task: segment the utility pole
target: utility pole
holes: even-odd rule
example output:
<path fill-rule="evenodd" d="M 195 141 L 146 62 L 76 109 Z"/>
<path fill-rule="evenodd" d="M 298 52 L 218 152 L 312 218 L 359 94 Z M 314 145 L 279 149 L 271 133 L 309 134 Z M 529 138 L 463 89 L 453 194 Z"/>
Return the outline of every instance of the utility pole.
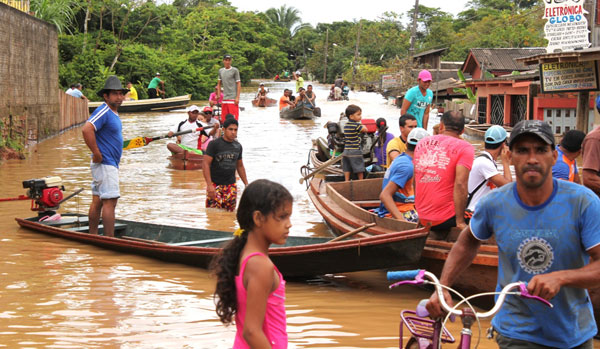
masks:
<path fill-rule="evenodd" d="M 356 69 L 357 60 L 359 53 L 359 45 L 360 35 L 362 24 L 362 22 L 359 22 L 359 27 L 358 27 L 356 43 L 355 48 L 354 59 L 353 64 L 352 83 L 355 84 L 355 78 L 357 67 Z"/>
<path fill-rule="evenodd" d="M 411 59 L 412 59 L 414 52 L 414 47 L 416 36 L 416 30 L 417 24 L 418 12 L 419 0 L 415 0 L 414 14 L 413 19 L 411 34 L 410 47 L 409 52 Z"/>
<path fill-rule="evenodd" d="M 327 75 L 327 65 L 328 47 L 328 29 L 327 27 L 326 36 L 325 50 L 324 57 L 324 72 L 323 79 L 322 83 L 324 84 L 326 83 Z"/>

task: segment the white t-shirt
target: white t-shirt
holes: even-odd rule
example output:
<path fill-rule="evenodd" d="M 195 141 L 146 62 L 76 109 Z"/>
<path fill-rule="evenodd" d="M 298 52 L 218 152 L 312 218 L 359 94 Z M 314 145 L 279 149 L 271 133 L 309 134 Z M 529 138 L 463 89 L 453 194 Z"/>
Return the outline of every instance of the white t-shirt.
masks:
<path fill-rule="evenodd" d="M 200 131 L 196 131 L 181 135 L 181 144 L 188 147 L 196 149 L 198 148 L 198 139 L 200 135 Z M 199 127 L 195 121 L 190 123 L 188 119 L 182 123 L 180 127 L 179 124 L 174 125 L 174 127 L 170 130 L 174 133 L 186 131 L 191 129 L 194 130 Z M 178 128 L 179 127 L 179 131 Z"/>
<path fill-rule="evenodd" d="M 497 168 L 495 162 L 491 160 L 492 156 L 487 152 L 483 151 L 481 156 L 476 157 L 469 175 L 468 184 L 468 192 L 471 193 L 485 180 L 489 181 L 480 187 L 475 193 L 468 206 L 467 209 L 474 211 L 476 205 L 479 200 L 493 189 L 497 187 L 488 179 L 500 173 Z"/>

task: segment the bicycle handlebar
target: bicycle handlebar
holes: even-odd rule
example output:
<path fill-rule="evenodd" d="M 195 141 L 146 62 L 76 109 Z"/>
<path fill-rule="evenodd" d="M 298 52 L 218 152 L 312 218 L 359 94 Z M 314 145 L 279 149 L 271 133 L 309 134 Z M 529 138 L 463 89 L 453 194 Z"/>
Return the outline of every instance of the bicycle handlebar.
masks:
<path fill-rule="evenodd" d="M 424 270 L 409 270 L 407 271 L 396 271 L 388 272 L 387 275 L 388 281 L 402 280 L 389 286 L 390 289 L 401 285 L 408 284 L 420 285 L 427 283 L 434 285 L 442 307 L 446 311 L 455 315 L 461 315 L 463 311 L 450 307 L 446 302 L 443 293 L 443 288 L 436 276 L 433 274 Z M 510 291 L 517 288 L 519 292 L 512 292 L 512 294 L 517 294 L 522 297 L 539 301 L 550 307 L 554 307 L 552 304 L 543 298 L 531 295 L 527 290 L 525 282 L 515 282 L 507 285 L 502 289 L 493 308 L 486 312 L 480 313 L 478 312 L 475 314 L 477 318 L 486 318 L 492 316 L 499 310 L 503 303 L 507 294 L 511 294 Z M 426 280 L 425 277 L 427 277 L 430 281 Z"/>

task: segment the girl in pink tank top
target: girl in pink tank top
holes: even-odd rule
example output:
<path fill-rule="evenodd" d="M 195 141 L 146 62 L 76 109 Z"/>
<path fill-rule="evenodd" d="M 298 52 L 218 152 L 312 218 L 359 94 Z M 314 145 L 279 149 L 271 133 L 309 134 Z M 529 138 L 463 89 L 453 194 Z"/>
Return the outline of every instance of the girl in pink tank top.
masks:
<path fill-rule="evenodd" d="M 233 348 L 287 348 L 286 318 L 284 305 L 285 297 L 285 282 L 281 273 L 268 257 L 268 249 L 271 244 L 284 244 L 289 233 L 293 199 L 290 193 L 281 185 L 264 179 L 253 182 L 247 186 L 242 195 L 236 216 L 240 227 L 234 234 L 235 236 L 221 251 L 211 265 L 217 277 L 217 282 L 215 294 L 217 315 L 224 324 L 228 325 L 235 321 L 237 331 Z"/>

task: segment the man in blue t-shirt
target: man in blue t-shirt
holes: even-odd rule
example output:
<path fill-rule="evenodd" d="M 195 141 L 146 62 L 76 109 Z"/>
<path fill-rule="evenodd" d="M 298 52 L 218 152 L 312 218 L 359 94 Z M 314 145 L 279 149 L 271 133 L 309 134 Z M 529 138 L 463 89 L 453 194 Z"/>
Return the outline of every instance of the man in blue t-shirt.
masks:
<path fill-rule="evenodd" d="M 408 90 L 403 99 L 400 115 L 410 114 L 416 117 L 418 125 L 416 126 L 426 129 L 428 125 L 429 113 L 433 98 L 433 92 L 429 90 L 432 80 L 432 74 L 427 70 L 422 70 L 418 76 L 418 85 Z"/>
<path fill-rule="evenodd" d="M 124 99 L 126 94 L 129 90 L 122 87 L 121 83 L 117 76 L 109 76 L 103 89 L 96 94 L 104 99 L 105 103 L 96 108 L 83 127 L 82 132 L 85 143 L 92 153 L 91 171 L 92 175 L 92 190 L 93 198 L 89 211 L 89 233 L 98 234 L 99 219 L 101 215 L 104 228 L 104 236 L 114 236 L 115 210 L 118 198 L 120 197 L 118 167 L 121 159 L 123 143 L 122 130 L 122 124 L 117 112 Z"/>
<path fill-rule="evenodd" d="M 586 289 L 600 286 L 600 201 L 594 193 L 585 187 L 570 182 L 553 179 L 551 172 L 557 157 L 552 129 L 549 124 L 538 120 L 526 120 L 518 123 L 512 131 L 509 144 L 511 161 L 514 166 L 517 180 L 491 192 L 478 203 L 469 227 L 464 229 L 450 252 L 440 279 L 441 283 L 451 286 L 473 260 L 482 241 L 495 236 L 498 247 L 498 276 L 496 292 L 509 283 L 519 281 L 528 282 L 527 289 L 533 295 L 549 300 L 554 307 L 550 308 L 538 302 L 515 296 L 507 297 L 502 307 L 491 322 L 498 335 L 496 339 L 500 348 L 539 348 L 543 347 L 562 348 L 593 348 L 593 337 L 597 331 L 591 303 Z M 433 294 L 426 308 L 436 317 L 441 315 L 438 296 Z M 445 292 L 445 299 L 451 301 L 449 294 Z"/>
<path fill-rule="evenodd" d="M 377 213 L 382 217 L 391 216 L 396 219 L 403 220 L 410 222 L 418 222 L 418 216 L 414 206 L 415 199 L 414 194 L 414 184 L 413 180 L 414 174 L 414 168 L 413 161 L 414 151 L 418 141 L 428 136 L 427 131 L 422 128 L 415 128 L 407 135 L 407 147 L 405 152 L 395 158 L 390 166 L 386 171 L 382 183 L 382 191 L 380 195 L 381 203 Z"/>

